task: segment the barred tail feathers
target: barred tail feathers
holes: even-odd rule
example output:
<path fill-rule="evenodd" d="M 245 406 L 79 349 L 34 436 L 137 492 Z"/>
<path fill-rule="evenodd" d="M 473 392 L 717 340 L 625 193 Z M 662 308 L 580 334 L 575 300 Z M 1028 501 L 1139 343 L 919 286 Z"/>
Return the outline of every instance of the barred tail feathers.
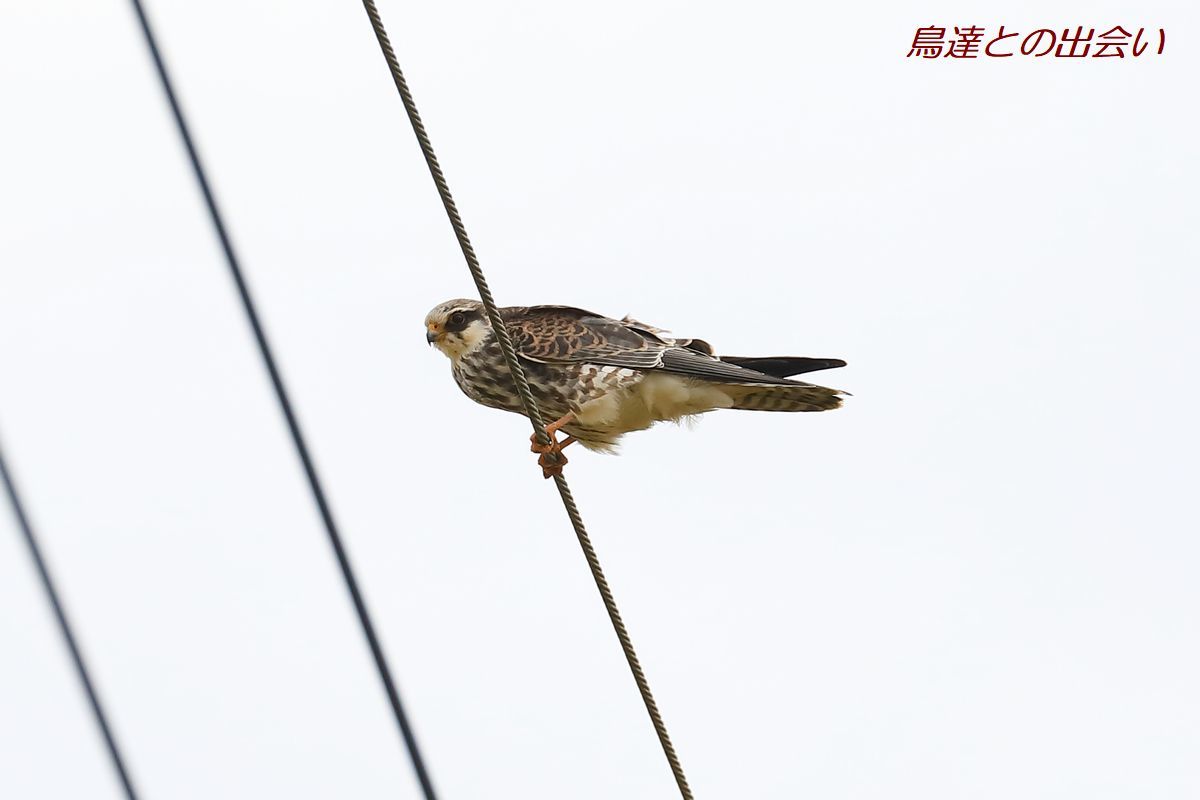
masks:
<path fill-rule="evenodd" d="M 784 412 L 811 412 L 831 410 L 841 406 L 844 393 L 838 390 L 816 385 L 803 384 L 783 386 L 766 386 L 758 385 L 725 387 L 733 402 L 731 408 L 746 410 Z"/>

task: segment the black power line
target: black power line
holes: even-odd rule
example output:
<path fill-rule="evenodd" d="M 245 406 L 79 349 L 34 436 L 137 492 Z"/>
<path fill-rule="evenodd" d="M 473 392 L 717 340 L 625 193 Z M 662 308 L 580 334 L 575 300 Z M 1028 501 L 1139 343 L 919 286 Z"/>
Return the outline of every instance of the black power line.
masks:
<path fill-rule="evenodd" d="M 78 676 L 87 696 L 94 717 L 104 740 L 114 768 L 129 800 L 136 800 L 137 796 L 131 779 L 84 659 L 47 566 L 2 450 L 0 448 L 0 475 L 19 528 L 22 532 L 42 584 L 57 621 L 61 633 L 69 650 Z"/>
<path fill-rule="evenodd" d="M 351 598 L 399 729 L 412 761 L 413 766 L 427 800 L 435 800 L 436 795 L 382 648 L 370 617 L 317 472 L 247 285 L 173 86 L 141 1 L 131 0 L 171 110 L 228 265 L 305 474 Z"/>

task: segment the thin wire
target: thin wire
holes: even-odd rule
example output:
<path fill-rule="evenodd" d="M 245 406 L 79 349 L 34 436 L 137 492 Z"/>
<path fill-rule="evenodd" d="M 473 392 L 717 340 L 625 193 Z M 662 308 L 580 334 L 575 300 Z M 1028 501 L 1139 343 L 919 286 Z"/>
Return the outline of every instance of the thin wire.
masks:
<path fill-rule="evenodd" d="M 493 330 L 496 334 L 537 439 L 544 445 L 549 443 L 544 421 L 489 288 L 448 185 L 384 27 L 374 0 L 363 0 L 363 4 L 391 73 L 481 299 Z M 683 798 L 691 800 L 693 796 L 638 658 L 565 477 L 560 474 L 553 477 L 563 502 L 661 745 Z"/>
<path fill-rule="evenodd" d="M 39 576 L 74 664 L 77 674 L 86 694 L 94 717 L 107 747 L 113 766 L 129 800 L 136 800 L 137 796 L 128 771 L 72 629 L 25 510 L 3 452 L 0 447 L 0 475 L 19 528 L 22 532 Z"/>
<path fill-rule="evenodd" d="M 435 800 L 436 794 L 368 611 L 306 443 L 225 226 L 141 1 L 131 0 L 192 167 L 263 360 L 341 571 L 396 721 L 426 799 Z"/>

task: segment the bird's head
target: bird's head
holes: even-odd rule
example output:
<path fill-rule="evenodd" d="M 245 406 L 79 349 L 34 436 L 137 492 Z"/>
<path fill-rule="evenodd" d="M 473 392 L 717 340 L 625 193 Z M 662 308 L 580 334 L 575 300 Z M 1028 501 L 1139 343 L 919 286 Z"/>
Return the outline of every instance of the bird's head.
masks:
<path fill-rule="evenodd" d="M 456 299 L 441 303 L 428 313 L 425 320 L 427 342 L 432 345 L 436 345 L 439 350 L 454 361 L 480 346 L 491 330 L 483 306 L 479 301 L 464 299 Z"/>

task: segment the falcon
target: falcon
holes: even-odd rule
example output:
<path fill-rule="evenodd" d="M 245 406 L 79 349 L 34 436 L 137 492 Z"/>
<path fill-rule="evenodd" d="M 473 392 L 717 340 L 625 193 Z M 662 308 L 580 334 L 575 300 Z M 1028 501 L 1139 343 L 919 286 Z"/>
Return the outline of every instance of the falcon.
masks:
<path fill-rule="evenodd" d="M 841 359 L 717 356 L 707 341 L 672 337 L 665 331 L 626 317 L 618 320 L 569 306 L 546 305 L 498 309 L 539 407 L 550 423 L 545 426 L 550 444 L 540 444 L 536 435 L 530 437 L 545 478 L 560 474 L 566 459 L 561 450 L 576 441 L 589 450 L 612 452 L 623 433 L 646 429 L 659 421 L 679 421 L 720 408 L 782 412 L 814 412 L 839 408 L 844 391 L 788 379 L 792 375 L 845 366 Z M 434 307 L 425 318 L 426 340 L 450 359 L 454 380 L 467 397 L 485 406 L 524 414 L 524 409 L 497 338 L 480 301 L 455 298 Z"/>

